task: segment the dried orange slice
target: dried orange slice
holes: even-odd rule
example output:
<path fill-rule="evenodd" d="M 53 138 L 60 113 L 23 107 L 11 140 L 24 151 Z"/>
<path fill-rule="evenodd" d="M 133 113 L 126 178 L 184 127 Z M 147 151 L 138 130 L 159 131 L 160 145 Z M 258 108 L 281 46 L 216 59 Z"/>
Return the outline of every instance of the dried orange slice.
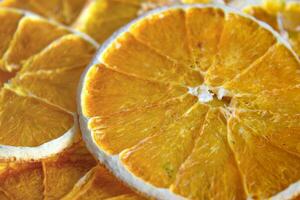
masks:
<path fill-rule="evenodd" d="M 93 199 L 102 200 L 107 199 L 130 200 L 142 200 L 144 199 L 122 184 L 106 170 L 103 166 L 97 165 L 94 159 L 87 150 L 82 142 L 74 145 L 70 148 L 54 157 L 51 157 L 40 161 L 30 162 L 0 162 L 0 197 L 2 200 L 23 199 L 37 200 L 42 199 L 48 200 L 69 199 L 75 200 L 84 199 Z"/>
<path fill-rule="evenodd" d="M 76 20 L 84 6 L 86 5 L 87 1 L 88 0 L 50 0 L 52 1 L 44 0 L 2 0 L 4 1 L 0 2 L 0 6 L 16 8 L 31 11 L 45 17 L 50 18 L 64 24 L 69 25 L 70 25 Z"/>
<path fill-rule="evenodd" d="M 0 55 L 0 72 L 1 76 L 0 101 L 0 158 L 5 159 L 38 159 L 46 157 L 59 152 L 68 147 L 78 140 L 78 129 L 76 109 L 76 92 L 81 73 L 91 59 L 97 47 L 96 43 L 86 35 L 76 32 L 59 24 L 44 19 L 31 13 L 5 8 L 0 8 L 1 28 Z"/>
<path fill-rule="evenodd" d="M 93 1 L 83 0 L 53 0 L 50 2 L 47 0 L 3 0 L 0 4 L 0 6 L 23 9 L 36 13 L 40 15 L 74 27 L 74 28 L 86 33 L 100 43 L 104 42 L 108 37 L 118 29 L 149 10 L 168 5 L 199 3 L 219 3 L 224 4 L 231 1 L 225 0 L 97 0 Z"/>
<path fill-rule="evenodd" d="M 300 166 L 300 124 L 299 111 L 300 62 L 285 40 L 268 25 L 228 7 L 213 5 L 184 5 L 155 10 L 129 24 L 113 36 L 104 44 L 91 65 L 86 71 L 82 80 L 79 100 L 81 109 L 80 120 L 84 138 L 89 148 L 99 160 L 103 161 L 117 177 L 144 194 L 159 199 L 265 199 L 273 197 L 277 199 L 287 199 L 299 194 Z"/>
<path fill-rule="evenodd" d="M 263 5 L 249 6 L 244 9 L 244 12 L 250 14 L 258 19 L 263 21 L 267 23 L 272 26 L 275 30 L 279 31 L 283 36 L 287 38 L 298 55 L 300 55 L 300 2 L 288 2 L 284 5 L 284 1 L 279 1 L 276 5 L 276 2 L 270 1 L 263 1 L 266 3 Z"/>

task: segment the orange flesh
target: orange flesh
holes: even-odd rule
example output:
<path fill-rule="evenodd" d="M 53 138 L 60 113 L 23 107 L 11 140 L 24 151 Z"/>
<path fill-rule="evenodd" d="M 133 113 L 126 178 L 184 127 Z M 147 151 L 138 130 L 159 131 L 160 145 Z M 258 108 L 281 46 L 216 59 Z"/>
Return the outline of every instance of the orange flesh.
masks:
<path fill-rule="evenodd" d="M 232 13 L 225 13 L 219 8 L 191 8 L 186 10 L 180 9 L 171 9 L 139 20 L 112 41 L 98 56 L 99 63 L 91 67 L 86 75 L 82 95 L 82 108 L 85 116 L 89 118 L 89 128 L 99 148 L 109 156 L 119 155 L 121 164 L 136 177 L 156 187 L 163 188 L 189 199 L 243 199 L 249 197 L 256 199 L 267 198 L 277 194 L 298 180 L 300 176 L 297 169 L 300 162 L 299 141 L 299 106 L 300 65 L 298 60 L 292 52 L 275 38 L 271 32 L 252 20 Z M 201 34 L 207 35 L 199 28 L 201 20 L 210 31 L 209 40 L 204 42 Z M 188 106 L 189 99 L 197 97 L 192 105 Z M 193 20 L 196 16 L 200 17 L 197 23 Z M 179 99 L 180 103 L 168 104 Z M 201 44 L 199 51 L 197 42 Z"/>

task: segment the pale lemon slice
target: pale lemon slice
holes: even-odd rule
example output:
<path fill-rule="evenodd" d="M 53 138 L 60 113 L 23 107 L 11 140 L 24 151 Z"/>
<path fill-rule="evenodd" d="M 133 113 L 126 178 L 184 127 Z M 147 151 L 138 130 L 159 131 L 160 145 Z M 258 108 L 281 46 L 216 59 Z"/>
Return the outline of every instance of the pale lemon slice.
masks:
<path fill-rule="evenodd" d="M 299 194 L 300 167 L 299 134 L 300 129 L 299 106 L 300 64 L 298 58 L 284 39 L 268 25 L 237 11 L 224 6 L 184 5 L 155 10 L 129 24 L 109 39 L 102 47 L 94 61 L 86 71 L 82 80 L 79 98 L 81 112 L 80 119 L 83 135 L 89 149 L 120 179 L 137 190 L 149 196 L 159 199 L 264 199 L 270 198 L 287 199 Z"/>
<path fill-rule="evenodd" d="M 1 31 L 0 52 L 0 72 L 1 76 L 0 103 L 0 156 L 2 159 L 33 160 L 47 157 L 53 154 L 58 153 L 70 146 L 79 139 L 79 135 L 76 110 L 76 92 L 81 73 L 93 56 L 98 44 L 85 35 L 63 26 L 57 23 L 49 21 L 31 13 L 5 8 L 0 8 L 0 17 L 3 22 L 0 26 Z"/>

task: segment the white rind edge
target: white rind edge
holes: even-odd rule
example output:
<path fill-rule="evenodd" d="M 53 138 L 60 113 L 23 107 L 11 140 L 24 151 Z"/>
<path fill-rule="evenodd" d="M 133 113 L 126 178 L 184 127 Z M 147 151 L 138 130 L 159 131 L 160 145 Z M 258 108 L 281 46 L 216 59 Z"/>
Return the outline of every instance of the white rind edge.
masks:
<path fill-rule="evenodd" d="M 72 115 L 73 119 L 73 125 L 68 131 L 64 133 L 59 137 L 43 144 L 39 146 L 33 147 L 12 146 L 8 145 L 0 145 L 0 160 L 17 161 L 34 161 L 44 159 L 59 153 L 76 143 L 78 137 L 80 133 L 78 118 L 77 113 L 71 113 L 65 110 L 67 112 Z M 47 19 L 29 11 L 20 9 L 4 7 L 1 7 L 0 10 L 6 10 L 19 13 L 24 14 L 24 17 L 34 18 L 47 21 L 47 22 L 67 30 L 74 34 L 79 36 L 88 42 L 96 48 L 100 46 L 96 41 L 86 34 L 66 26 L 55 21 L 51 19 Z"/>
<path fill-rule="evenodd" d="M 89 67 L 86 68 L 81 77 L 80 83 L 78 87 L 78 92 L 77 101 L 79 117 L 80 127 L 83 135 L 83 139 L 86 143 L 88 148 L 97 159 L 101 162 L 118 178 L 124 182 L 124 183 L 147 196 L 153 197 L 159 200 L 184 200 L 184 197 L 174 194 L 170 190 L 156 187 L 135 176 L 127 169 L 122 165 L 118 155 L 114 155 L 112 156 L 107 154 L 98 147 L 88 127 L 89 118 L 83 115 L 81 103 L 84 86 L 84 82 L 86 75 L 91 67 L 95 64 L 101 63 L 101 55 L 106 49 L 116 38 L 129 29 L 131 25 L 146 17 L 156 14 L 160 12 L 178 8 L 185 10 L 191 8 L 220 8 L 226 13 L 235 13 L 250 19 L 257 23 L 262 27 L 271 32 L 277 40 L 277 42 L 282 44 L 289 49 L 299 63 L 300 61 L 297 54 L 293 51 L 291 46 L 287 40 L 286 40 L 269 25 L 264 22 L 260 21 L 249 15 L 244 13 L 236 8 L 229 7 L 221 4 L 187 4 L 183 5 L 179 5 L 167 6 L 152 10 L 140 16 L 114 33 L 110 38 L 105 41 L 98 51 L 94 59 L 91 63 Z M 300 193 L 300 181 L 299 181 L 292 184 L 287 188 L 270 198 L 276 200 L 287 200 L 294 197 Z M 246 199 L 252 199 L 250 196 Z"/>
<path fill-rule="evenodd" d="M 9 160 L 38 160 L 49 157 L 56 154 L 61 152 L 65 149 L 69 147 L 74 144 L 75 141 L 78 136 L 79 132 L 78 122 L 78 118 L 77 114 L 73 113 L 72 115 L 74 120 L 74 123 L 72 127 L 66 132 L 61 136 L 57 138 L 43 144 L 39 146 L 33 147 L 20 147 L 4 145 L 0 145 L 0 159 Z"/>
<path fill-rule="evenodd" d="M 54 20 L 50 18 L 46 18 L 34 13 L 27 10 L 14 8 L 8 7 L 0 7 L 0 10 L 6 10 L 20 13 L 24 14 L 24 17 L 34 18 L 43 20 L 54 25 L 61 27 L 67 30 L 72 33 L 81 37 L 85 40 L 92 44 L 95 48 L 99 48 L 99 44 L 95 40 L 85 33 L 79 31 L 75 29 L 69 27 Z"/>

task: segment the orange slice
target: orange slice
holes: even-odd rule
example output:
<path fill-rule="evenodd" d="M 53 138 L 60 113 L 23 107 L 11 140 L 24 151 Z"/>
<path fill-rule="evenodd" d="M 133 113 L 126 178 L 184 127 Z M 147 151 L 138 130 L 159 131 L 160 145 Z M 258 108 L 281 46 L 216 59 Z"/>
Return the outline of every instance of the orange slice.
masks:
<path fill-rule="evenodd" d="M 134 193 L 128 188 L 126 187 L 120 182 L 112 175 L 104 167 L 99 165 L 93 168 L 83 177 L 80 180 L 73 188 L 71 192 L 70 192 L 62 199 L 65 200 L 99 200 L 103 199 L 112 200 L 143 200 L 144 198 Z"/>
<path fill-rule="evenodd" d="M 5 0 L 1 2 L 0 1 L 0 6 L 7 7 L 22 9 L 31 11 L 45 17 L 53 19 L 67 25 L 71 25 L 76 19 L 85 5 L 87 1 L 88 0 L 54 0 L 50 1 L 46 0 Z"/>
<path fill-rule="evenodd" d="M 280 32 L 283 36 L 287 38 L 294 49 L 299 56 L 300 54 L 300 15 L 300 3 L 295 1 L 296 2 L 289 2 L 285 3 L 285 1 L 281 1 L 275 2 L 266 0 L 263 5 L 253 6 L 249 6 L 244 9 L 244 13 L 245 12 L 252 15 L 258 19 L 263 21 L 267 23 Z"/>
<path fill-rule="evenodd" d="M 79 100 L 81 109 L 80 120 L 84 139 L 96 157 L 105 164 L 121 180 L 148 196 L 158 199 L 265 199 L 269 198 L 288 199 L 300 194 L 299 185 L 300 175 L 298 170 L 300 161 L 299 110 L 300 62 L 285 40 L 268 25 L 253 18 L 224 6 L 194 5 L 184 5 L 155 10 L 129 24 L 114 35 L 104 44 L 82 79 Z"/>
<path fill-rule="evenodd" d="M 0 25 L 0 29 L 6 30 L 0 33 L 3 38 L 0 43 L 1 55 L 0 62 L 0 77 L 1 81 L 0 96 L 0 155 L 2 159 L 33 160 L 47 157 L 53 154 L 58 153 L 71 145 L 78 140 L 78 128 L 76 110 L 76 92 L 81 73 L 86 66 L 90 61 L 96 49 L 97 45 L 94 41 L 87 36 L 55 23 L 42 18 L 31 13 L 4 8 L 0 8 L 0 16 L 4 23 Z"/>
<path fill-rule="evenodd" d="M 56 156 L 39 161 L 31 162 L 17 162 L 1 163 L 0 178 L 0 196 L 2 200 L 19 199 L 43 199 L 47 200 L 70 199 L 95 199 L 100 200 L 109 199 L 132 200 L 140 200 L 144 199 L 125 186 L 109 173 L 104 167 L 97 165 L 94 159 L 87 150 L 82 141 Z"/>

